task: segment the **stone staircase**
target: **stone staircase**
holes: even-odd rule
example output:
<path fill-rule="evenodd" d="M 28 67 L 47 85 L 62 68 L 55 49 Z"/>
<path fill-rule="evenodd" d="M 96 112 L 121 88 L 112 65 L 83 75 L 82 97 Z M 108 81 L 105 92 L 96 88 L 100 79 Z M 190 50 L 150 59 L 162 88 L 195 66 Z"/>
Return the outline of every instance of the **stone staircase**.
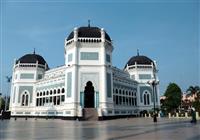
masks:
<path fill-rule="evenodd" d="M 83 120 L 90 121 L 97 121 L 98 119 L 98 114 L 96 108 L 84 108 L 83 111 Z"/>

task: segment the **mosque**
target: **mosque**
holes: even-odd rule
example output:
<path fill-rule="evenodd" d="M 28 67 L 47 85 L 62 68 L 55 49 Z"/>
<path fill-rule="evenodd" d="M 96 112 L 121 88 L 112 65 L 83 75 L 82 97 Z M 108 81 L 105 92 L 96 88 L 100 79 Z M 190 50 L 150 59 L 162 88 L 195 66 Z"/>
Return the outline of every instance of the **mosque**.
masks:
<path fill-rule="evenodd" d="M 58 67 L 49 69 L 48 65 L 44 58 L 40 55 L 35 53 L 35 51 L 31 54 L 26 54 L 15 61 L 13 69 L 11 88 L 10 109 L 12 117 L 52 117 L 66 119 L 83 119 L 87 120 L 92 119 L 102 119 L 129 116 L 138 116 L 141 111 L 150 111 L 154 107 L 159 108 L 160 104 L 159 99 L 159 82 L 154 86 L 148 81 L 158 80 L 158 70 L 156 62 L 147 57 L 138 54 L 130 58 L 126 64 L 123 70 L 112 66 L 112 53 L 114 49 L 111 38 L 103 28 L 89 26 L 76 28 L 71 32 L 65 40 L 64 45 L 65 50 L 64 54 L 65 58 L 65 65 Z"/>

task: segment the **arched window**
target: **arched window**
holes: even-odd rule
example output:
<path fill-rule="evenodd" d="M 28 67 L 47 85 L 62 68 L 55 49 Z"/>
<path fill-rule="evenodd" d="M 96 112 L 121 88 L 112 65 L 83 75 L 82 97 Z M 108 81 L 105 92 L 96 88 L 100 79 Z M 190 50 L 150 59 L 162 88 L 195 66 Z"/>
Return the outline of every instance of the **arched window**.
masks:
<path fill-rule="evenodd" d="M 149 105 L 150 104 L 149 95 L 148 93 L 147 95 L 147 105 Z"/>
<path fill-rule="evenodd" d="M 57 91 L 58 95 L 60 93 L 60 89 L 58 89 Z"/>
<path fill-rule="evenodd" d="M 137 106 L 137 98 L 135 98 L 135 106 Z"/>
<path fill-rule="evenodd" d="M 128 105 L 131 106 L 132 104 L 132 98 L 130 97 L 128 98 L 129 102 L 128 100 Z"/>
<path fill-rule="evenodd" d="M 118 96 L 116 96 L 116 105 L 118 105 Z"/>
<path fill-rule="evenodd" d="M 29 95 L 26 91 L 22 94 L 21 99 L 21 106 L 28 106 L 29 102 Z"/>
<path fill-rule="evenodd" d="M 46 95 L 49 95 L 49 91 L 46 91 Z"/>
<path fill-rule="evenodd" d="M 122 96 L 119 96 L 119 105 L 122 105 Z"/>
<path fill-rule="evenodd" d="M 144 105 L 150 105 L 150 93 L 146 91 L 145 91 L 143 96 L 144 100 Z"/>
<path fill-rule="evenodd" d="M 122 100 L 123 98 L 123 105 L 125 105 L 126 99 L 123 95 Z"/>
<path fill-rule="evenodd" d="M 145 92 L 144 97 L 144 105 L 146 105 L 146 96 L 147 94 Z"/>
<path fill-rule="evenodd" d="M 64 93 L 65 91 L 65 89 L 63 87 L 61 92 Z"/>
<path fill-rule="evenodd" d="M 125 105 L 129 105 L 129 102 L 128 104 L 129 100 L 127 96 L 125 100 Z"/>
<path fill-rule="evenodd" d="M 132 99 L 132 106 L 135 106 L 135 102 L 134 98 L 130 98 Z"/>
<path fill-rule="evenodd" d="M 116 103 L 116 97 L 117 96 L 113 95 L 113 101 L 115 105 Z"/>
<path fill-rule="evenodd" d="M 23 93 L 22 98 L 21 105 L 24 106 L 25 99 L 25 95 Z"/>
<path fill-rule="evenodd" d="M 26 101 L 25 99 L 25 106 L 28 106 L 28 94 L 26 94 L 25 97 Z"/>
<path fill-rule="evenodd" d="M 117 88 L 115 92 L 118 93 L 118 89 Z"/>
<path fill-rule="evenodd" d="M 54 94 L 56 94 L 56 89 L 54 89 Z"/>

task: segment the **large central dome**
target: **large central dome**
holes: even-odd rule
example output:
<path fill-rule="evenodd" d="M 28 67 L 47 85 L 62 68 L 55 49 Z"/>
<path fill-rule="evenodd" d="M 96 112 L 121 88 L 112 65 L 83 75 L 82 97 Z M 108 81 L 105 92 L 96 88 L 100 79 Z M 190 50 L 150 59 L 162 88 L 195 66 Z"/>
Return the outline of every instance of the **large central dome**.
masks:
<path fill-rule="evenodd" d="M 101 29 L 97 27 L 93 27 L 87 26 L 89 27 L 79 27 L 78 30 L 78 37 L 87 38 L 101 38 Z M 67 39 L 67 41 L 73 38 L 74 38 L 74 32 L 72 31 L 69 35 Z M 105 31 L 105 39 L 109 41 L 111 41 L 111 39 L 107 33 Z"/>

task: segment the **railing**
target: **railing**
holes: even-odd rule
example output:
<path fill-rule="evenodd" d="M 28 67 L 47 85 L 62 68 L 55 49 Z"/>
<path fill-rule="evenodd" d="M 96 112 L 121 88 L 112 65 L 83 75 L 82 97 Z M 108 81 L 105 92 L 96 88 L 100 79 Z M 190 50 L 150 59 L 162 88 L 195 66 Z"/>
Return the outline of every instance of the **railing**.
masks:
<path fill-rule="evenodd" d="M 14 68 L 23 67 L 34 67 L 45 68 L 45 65 L 38 64 L 36 63 L 37 64 L 29 63 L 18 63 L 20 64 L 16 64 L 14 67 Z"/>
<path fill-rule="evenodd" d="M 168 116 L 165 117 L 168 117 L 170 119 L 174 119 L 172 118 L 176 119 L 187 118 L 191 118 L 192 117 L 190 113 L 186 112 L 184 113 L 175 113 L 171 114 L 173 113 L 168 113 Z M 152 118 L 152 114 L 150 113 L 145 113 L 142 117 L 148 118 Z M 196 115 L 196 119 L 200 119 L 200 115 L 199 112 L 196 112 L 195 115 Z M 158 118 L 162 117 L 159 112 L 158 114 Z"/>

